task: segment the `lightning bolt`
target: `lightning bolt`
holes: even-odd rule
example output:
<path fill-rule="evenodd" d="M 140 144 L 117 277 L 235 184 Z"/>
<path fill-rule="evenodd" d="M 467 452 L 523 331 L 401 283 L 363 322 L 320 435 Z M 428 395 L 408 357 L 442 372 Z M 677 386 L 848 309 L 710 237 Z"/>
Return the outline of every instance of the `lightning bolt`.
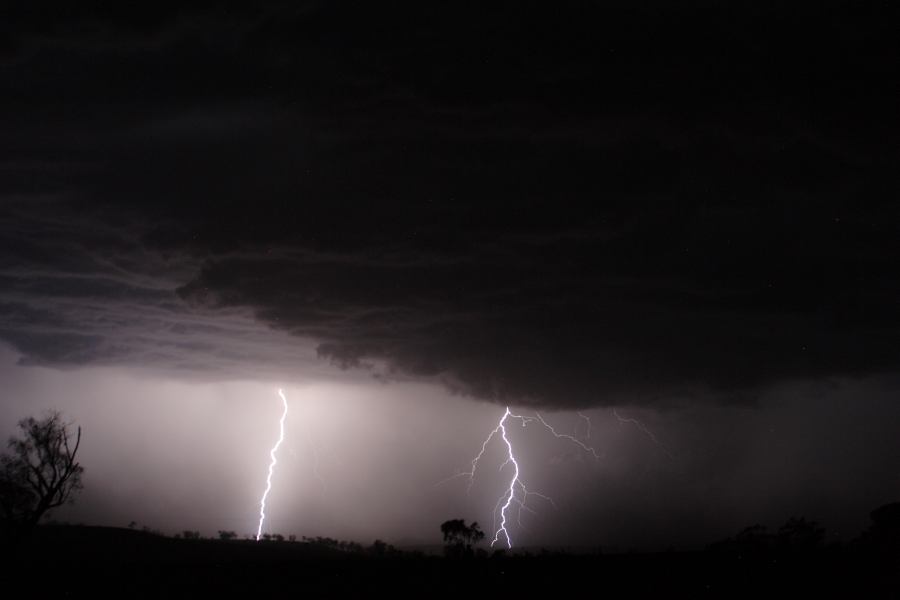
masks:
<path fill-rule="evenodd" d="M 284 424 L 288 409 L 287 401 L 282 389 L 278 388 L 278 393 L 283 403 L 283 412 L 279 423 L 280 431 L 278 440 L 272 448 L 270 452 L 271 461 L 269 465 L 267 479 L 266 487 L 260 502 L 260 515 L 256 540 L 259 541 L 260 539 L 265 518 L 265 509 L 266 499 L 272 487 L 272 478 L 277 460 L 276 455 L 277 451 L 284 439 Z"/>
<path fill-rule="evenodd" d="M 590 417 L 580 412 L 576 414 L 587 423 L 586 439 L 590 439 L 591 436 L 592 424 Z"/>
<path fill-rule="evenodd" d="M 529 490 L 521 479 L 519 463 L 516 459 L 512 443 L 508 435 L 507 424 L 508 419 L 518 419 L 523 428 L 532 423 L 539 423 L 556 438 L 568 440 L 593 455 L 596 460 L 601 458 L 597 451 L 571 435 L 560 433 L 537 412 L 534 416 L 516 415 L 507 407 L 495 428 L 490 432 L 483 442 L 480 450 L 471 462 L 471 468 L 438 482 L 436 486 L 459 477 L 467 477 L 469 481 L 467 488 L 467 495 L 471 490 L 479 464 L 492 440 L 499 434 L 506 448 L 506 459 L 500 466 L 501 471 L 511 463 L 513 467 L 513 474 L 508 486 L 495 505 L 493 511 L 495 531 L 491 547 L 504 540 L 508 548 L 512 548 L 512 539 L 507 527 L 509 520 L 511 506 L 516 505 L 516 521 L 520 527 L 524 528 L 520 518 L 523 510 L 534 513 L 527 503 L 529 496 L 535 496 L 547 502 L 556 508 L 554 500 L 549 496 Z M 500 518 L 499 527 L 497 523 L 498 510 Z"/>
<path fill-rule="evenodd" d="M 534 514 L 534 510 L 527 505 L 528 496 L 536 496 L 546 501 L 556 508 L 556 504 L 551 497 L 528 490 L 520 476 L 520 465 L 516 458 L 512 443 L 508 435 L 507 422 L 511 419 L 519 420 L 523 428 L 531 424 L 539 424 L 551 433 L 555 438 L 567 440 L 589 453 L 597 460 L 603 458 L 596 450 L 573 435 L 560 433 L 537 412 L 532 416 L 513 414 L 507 406 L 498 423 L 485 438 L 479 451 L 473 459 L 469 470 L 457 473 L 435 484 L 437 486 L 459 477 L 468 477 L 467 494 L 471 491 L 479 464 L 492 440 L 499 434 L 506 448 L 506 459 L 500 466 L 500 472 L 508 465 L 512 464 L 513 472 L 507 488 L 497 501 L 493 509 L 494 527 L 495 531 L 491 543 L 491 547 L 502 541 L 511 549 L 513 544 L 508 528 L 511 507 L 515 504 L 517 509 L 515 519 L 519 526 L 524 529 L 521 519 L 521 514 L 523 510 Z M 644 433 L 669 457 L 673 458 L 669 451 L 643 423 L 633 418 L 623 418 L 614 408 L 613 413 L 620 422 L 632 424 Z M 587 423 L 586 439 L 590 439 L 592 426 L 591 418 L 579 411 L 577 415 Z M 499 510 L 499 526 L 497 523 Z"/>
<path fill-rule="evenodd" d="M 491 436 L 491 438 L 498 429 L 501 431 L 501 436 L 506 445 L 508 453 L 507 461 L 501 466 L 501 470 L 507 464 L 512 463 L 514 468 L 514 475 L 510 482 L 508 491 L 501 498 L 506 497 L 506 501 L 500 510 L 501 520 L 500 526 L 496 531 L 491 546 L 492 548 L 497 542 L 501 533 L 504 535 L 508 548 L 512 548 L 512 541 L 506 528 L 507 510 L 515 498 L 515 494 L 517 483 L 524 488 L 519 479 L 519 466 L 514 455 L 512 445 L 507 436 L 505 425 L 506 418 L 512 416 L 508 406 L 503 416 Z"/>
<path fill-rule="evenodd" d="M 595 459 L 599 460 L 601 457 L 593 447 L 588 446 L 573 436 L 568 434 L 562 434 L 556 431 L 551 425 L 547 423 L 539 413 L 535 413 L 536 417 L 535 418 L 525 417 L 522 419 L 527 419 L 527 422 L 531 422 L 537 420 L 557 438 L 562 439 L 567 439 L 591 454 L 592 454 Z M 523 420 L 523 426 L 525 423 Z"/>
<path fill-rule="evenodd" d="M 471 467 L 469 471 L 459 472 L 451 476 L 436 483 L 435 487 L 442 485 L 442 484 L 459 477 L 469 477 L 469 482 L 467 488 L 467 495 L 469 494 L 474 483 L 474 479 L 478 464 L 485 452 L 489 443 L 500 430 L 505 418 L 510 414 L 507 406 L 506 412 L 496 427 L 490 432 L 488 436 L 483 442 L 481 449 L 471 462 Z"/>
<path fill-rule="evenodd" d="M 658 439 L 643 423 L 636 419 L 632 418 L 627 418 L 620 416 L 615 407 L 612 412 L 619 422 L 632 424 L 650 438 L 652 442 L 660 448 L 670 459 L 674 459 L 673 456 L 665 445 L 658 440 Z"/>

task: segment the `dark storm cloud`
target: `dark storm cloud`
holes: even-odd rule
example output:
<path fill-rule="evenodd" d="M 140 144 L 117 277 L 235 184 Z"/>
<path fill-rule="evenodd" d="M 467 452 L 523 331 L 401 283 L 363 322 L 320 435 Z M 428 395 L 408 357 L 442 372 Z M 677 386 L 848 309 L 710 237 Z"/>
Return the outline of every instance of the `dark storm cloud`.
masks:
<path fill-rule="evenodd" d="M 2 193 L 18 207 L 3 221 L 4 245 L 24 264 L 3 296 L 4 336 L 35 362 L 72 363 L 136 358 L 98 331 L 125 293 L 130 307 L 163 304 L 213 320 L 216 312 L 246 309 L 280 332 L 314 340 L 321 356 L 347 367 L 383 361 L 395 376 L 435 377 L 467 393 L 563 407 L 703 393 L 739 399 L 780 381 L 894 371 L 898 357 L 898 251 L 895 130 L 890 18 L 866 12 L 628 8 L 531 10 L 519 5 L 475 13 L 458 8 L 355 8 L 331 3 L 227 9 L 202 4 L 108 13 L 15 11 L 4 34 Z M 83 246 L 103 257 L 122 243 L 85 232 L 114 229 L 129 243 L 112 292 L 96 277 L 60 283 L 70 252 L 46 253 L 47 242 Z M 82 219 L 60 232 L 35 231 L 15 241 L 18 225 L 43 213 L 33 199 L 50 195 L 63 220 L 74 211 Z M 59 303 L 84 288 L 95 316 L 50 342 Z M 166 281 L 161 290 L 135 289 L 124 279 L 149 272 Z M 201 363 L 216 343 L 183 347 Z M 161 344 L 177 338 L 155 328 Z"/>
<path fill-rule="evenodd" d="M 317 371 L 312 348 L 257 324 L 248 310 L 218 311 L 213 315 L 191 310 L 176 296 L 175 287 L 198 270 L 198 261 L 187 256 L 166 256 L 148 249 L 138 240 L 145 226 L 131 219 L 103 219 L 74 213 L 62 202 L 32 199 L 28 202 L 6 202 L 0 224 L 3 234 L 0 264 L 0 337 L 18 349 L 20 364 L 57 366 L 124 365 L 178 372 L 187 377 L 213 377 L 221 379 L 281 375 L 293 368 L 303 368 L 305 372 Z"/>

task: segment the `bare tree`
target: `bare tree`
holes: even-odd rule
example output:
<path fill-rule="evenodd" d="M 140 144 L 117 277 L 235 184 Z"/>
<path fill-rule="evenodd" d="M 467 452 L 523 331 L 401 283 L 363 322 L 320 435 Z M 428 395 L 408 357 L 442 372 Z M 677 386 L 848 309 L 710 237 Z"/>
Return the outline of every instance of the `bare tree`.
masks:
<path fill-rule="evenodd" d="M 70 500 L 73 492 L 81 489 L 81 476 L 84 469 L 75 459 L 81 441 L 81 427 L 77 429 L 73 445 L 68 424 L 64 422 L 60 413 L 53 411 L 40 420 L 30 417 L 21 420 L 18 424 L 21 433 L 20 437 L 12 436 L 8 443 L 8 452 L 0 456 L 0 508 L 5 524 L 28 533 L 38 522 L 44 514 Z"/>

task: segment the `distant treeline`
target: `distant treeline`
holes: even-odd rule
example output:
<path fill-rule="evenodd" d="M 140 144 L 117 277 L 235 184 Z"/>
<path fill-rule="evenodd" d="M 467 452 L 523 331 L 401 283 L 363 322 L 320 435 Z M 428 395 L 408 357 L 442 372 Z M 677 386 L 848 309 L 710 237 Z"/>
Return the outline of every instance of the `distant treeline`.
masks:
<path fill-rule="evenodd" d="M 818 522 L 801 517 L 792 517 L 777 529 L 771 531 L 764 525 L 756 524 L 746 527 L 731 537 L 711 543 L 705 549 L 710 553 L 750 558 L 770 554 L 805 554 L 838 549 L 900 555 L 900 502 L 881 506 L 870 513 L 871 525 L 858 537 L 847 542 L 826 539 L 826 530 Z M 422 555 L 420 550 L 402 550 L 377 538 L 369 545 L 322 536 L 313 537 L 265 533 L 257 543 L 255 534 L 238 535 L 234 530 L 219 530 L 215 536 L 205 538 L 196 530 L 185 530 L 175 534 L 170 538 L 188 540 L 213 540 L 238 543 L 271 544 L 301 544 L 317 554 L 336 554 L 370 556 Z M 463 535 L 448 535 L 447 524 L 457 524 L 464 535 L 468 531 L 463 520 L 451 520 L 443 523 L 445 556 L 453 558 L 504 556 L 511 553 L 501 549 L 472 548 L 483 539 L 476 523 L 468 526 L 474 533 L 467 538 Z M 572 554 L 568 550 L 537 550 L 537 556 Z M 142 526 L 139 531 L 159 537 L 169 537 L 157 530 Z M 520 550 L 513 554 L 526 556 L 536 554 L 530 550 Z M 137 522 L 131 522 L 128 529 L 137 530 Z M 602 548 L 595 548 L 592 554 L 602 554 Z"/>

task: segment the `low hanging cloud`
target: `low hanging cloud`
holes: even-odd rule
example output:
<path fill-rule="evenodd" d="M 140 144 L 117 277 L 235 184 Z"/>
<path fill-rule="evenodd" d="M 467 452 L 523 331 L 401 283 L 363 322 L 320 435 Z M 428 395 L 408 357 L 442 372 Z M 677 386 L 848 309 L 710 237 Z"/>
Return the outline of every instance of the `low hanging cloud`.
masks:
<path fill-rule="evenodd" d="M 673 255 L 655 228 L 615 227 L 518 231 L 484 230 L 448 249 L 405 241 L 383 244 L 381 234 L 355 235 L 351 244 L 304 245 L 302 239 L 281 238 L 262 243 L 236 239 L 234 249 L 220 250 L 191 242 L 159 244 L 156 225 L 131 215 L 114 221 L 92 214 L 58 216 L 68 205 L 53 201 L 50 212 L 21 204 L 2 221 L 9 245 L 2 271 L 0 336 L 18 349 L 25 364 L 59 365 L 120 364 L 159 368 L 193 377 L 342 376 L 330 364 L 345 370 L 345 375 L 436 380 L 458 392 L 485 399 L 563 408 L 630 402 L 651 404 L 700 395 L 731 402 L 752 399 L 763 388 L 789 380 L 834 378 L 891 371 L 897 358 L 897 317 L 890 311 L 893 295 L 879 276 L 890 272 L 882 258 L 778 247 L 768 270 L 740 264 L 746 247 L 693 261 L 687 245 Z M 643 252 L 625 270 L 622 265 L 630 248 L 644 244 Z M 849 285 L 860 267 L 873 275 L 868 284 Z M 424 226 L 417 234 L 427 239 L 431 232 Z"/>
<path fill-rule="evenodd" d="M 696 271 L 692 260 L 661 254 L 657 259 L 670 264 L 642 277 L 630 276 L 598 256 L 620 253 L 636 239 L 606 239 L 583 232 L 579 235 L 502 239 L 473 245 L 455 259 L 418 253 L 373 259 L 364 253 L 334 257 L 312 253 L 223 256 L 207 261 L 193 280 L 178 289 L 179 296 L 192 304 L 218 308 L 251 307 L 259 318 L 275 328 L 321 341 L 318 353 L 345 367 L 355 367 L 369 359 L 384 359 L 395 373 L 442 378 L 450 385 L 483 398 L 513 398 L 521 402 L 573 407 L 704 393 L 735 399 L 749 398 L 762 387 L 789 379 L 818 379 L 891 370 L 898 356 L 893 344 L 898 320 L 889 311 L 892 294 L 875 286 L 849 288 L 850 266 L 837 257 L 779 255 L 767 272 L 740 273 L 739 256 L 724 254 L 699 258 L 706 273 Z"/>

